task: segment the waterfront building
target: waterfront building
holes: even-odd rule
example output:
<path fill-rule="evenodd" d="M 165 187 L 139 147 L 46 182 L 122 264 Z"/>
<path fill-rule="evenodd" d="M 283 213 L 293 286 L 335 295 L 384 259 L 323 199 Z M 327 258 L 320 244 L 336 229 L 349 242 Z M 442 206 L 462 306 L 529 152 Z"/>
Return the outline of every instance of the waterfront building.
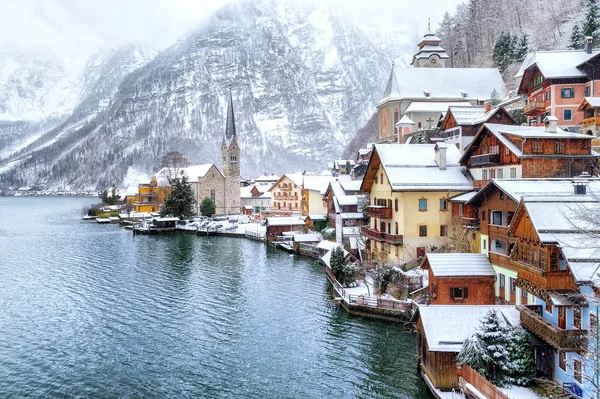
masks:
<path fill-rule="evenodd" d="M 361 226 L 365 225 L 365 216 L 363 212 L 364 195 L 361 194 L 360 189 L 363 180 L 337 180 L 329 183 L 325 195 L 329 225 L 336 228 L 336 242 L 352 249 L 355 253 L 365 245 L 360 238 Z"/>
<path fill-rule="evenodd" d="M 517 126 L 485 123 L 465 150 L 460 160 L 460 164 L 467 167 L 474 180 L 474 188 L 480 188 L 493 179 L 499 179 L 508 178 L 512 179 L 531 178 L 568 177 L 577 176 L 584 172 L 592 174 L 597 167 L 598 156 L 591 148 L 591 136 L 583 135 L 566 131 L 557 126 L 557 120 L 553 117 L 547 117 L 545 127 Z"/>
<path fill-rule="evenodd" d="M 290 213 L 295 212 L 302 213 L 302 193 L 303 175 L 299 173 L 293 174 L 286 174 L 280 177 L 268 190 L 271 194 L 271 210 L 275 213 Z"/>
<path fill-rule="evenodd" d="M 485 254 L 469 253 L 443 253 L 435 254 L 431 253 L 426 255 L 422 267 L 428 274 L 428 289 L 429 303 L 433 305 L 495 305 L 494 284 L 496 274 L 490 262 Z"/>
<path fill-rule="evenodd" d="M 272 216 L 267 218 L 266 225 L 266 237 L 268 241 L 272 242 L 277 241 L 286 233 L 295 231 L 305 226 L 305 222 L 304 218 L 297 216 L 291 216 L 287 217 L 281 216 Z"/>
<path fill-rule="evenodd" d="M 271 207 L 271 192 L 267 191 L 270 186 L 255 184 L 253 185 L 240 188 L 241 196 L 241 205 L 243 209 L 248 210 L 252 214 L 259 214 L 263 211 Z"/>
<path fill-rule="evenodd" d="M 449 146 L 444 143 L 436 144 L 376 144 L 369 162 L 368 169 L 361 187 L 362 192 L 369 194 L 370 202 L 367 207 L 367 214 L 370 218 L 370 224 L 362 227 L 362 233 L 366 237 L 371 259 L 385 263 L 400 264 L 425 255 L 428 249 L 441 246 L 447 241 L 448 229 L 452 221 L 452 217 L 448 201 L 451 196 L 474 190 L 465 168 L 459 165 L 460 154 L 456 146 Z"/>
<path fill-rule="evenodd" d="M 302 213 L 304 216 L 311 215 L 327 215 L 327 204 L 325 194 L 330 182 L 335 180 L 337 178 L 330 175 L 330 176 L 303 176 L 302 195 L 302 199 L 301 203 L 302 207 Z M 342 178 L 350 179 L 349 175 L 341 177 Z"/>

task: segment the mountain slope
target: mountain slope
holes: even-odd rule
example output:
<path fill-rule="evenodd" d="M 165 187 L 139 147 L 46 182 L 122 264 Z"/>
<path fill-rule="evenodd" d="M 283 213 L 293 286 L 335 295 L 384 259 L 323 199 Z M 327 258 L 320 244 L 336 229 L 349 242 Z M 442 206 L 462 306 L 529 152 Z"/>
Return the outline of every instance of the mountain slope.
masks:
<path fill-rule="evenodd" d="M 66 189 L 87 188 L 103 188 L 109 185 L 133 183 L 127 178 L 141 174 L 151 174 L 163 154 L 172 150 L 179 150 L 193 163 L 221 162 L 219 149 L 224 128 L 227 96 L 230 89 L 233 96 L 242 155 L 242 175 L 250 176 L 262 173 L 322 169 L 343 147 L 345 143 L 371 116 L 389 68 L 389 57 L 378 50 L 358 28 L 334 16 L 325 6 L 306 5 L 256 0 L 228 6 L 218 11 L 208 24 L 158 55 L 138 68 L 125 68 L 126 73 L 106 86 L 111 87 L 118 81 L 118 88 L 113 92 L 86 82 L 85 88 L 95 87 L 60 126 L 45 133 L 35 143 L 0 162 L 0 185 L 29 185 L 39 182 Z M 103 64 L 111 71 L 119 70 L 114 60 Z M 95 67 L 92 72 L 105 77 L 107 72 Z M 85 77 L 90 80 L 93 73 L 88 70 Z"/>

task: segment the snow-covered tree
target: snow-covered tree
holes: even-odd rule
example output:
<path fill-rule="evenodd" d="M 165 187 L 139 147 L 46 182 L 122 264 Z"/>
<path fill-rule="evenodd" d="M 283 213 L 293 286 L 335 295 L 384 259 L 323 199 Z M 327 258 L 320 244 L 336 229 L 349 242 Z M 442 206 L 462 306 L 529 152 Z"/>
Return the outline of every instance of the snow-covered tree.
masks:
<path fill-rule="evenodd" d="M 584 36 L 579 26 L 580 25 L 575 24 L 572 29 L 570 40 L 569 48 L 574 50 L 581 49 L 583 48 L 584 44 Z"/>
<path fill-rule="evenodd" d="M 499 94 L 495 88 L 494 88 L 490 95 L 490 99 L 489 100 L 492 107 L 494 107 L 498 105 L 501 101 Z"/>
<path fill-rule="evenodd" d="M 194 208 L 195 200 L 191 186 L 185 175 L 183 177 L 174 181 L 171 191 L 163 206 L 160 213 L 162 217 L 169 215 L 177 217 L 181 219 L 195 215 Z"/>
<path fill-rule="evenodd" d="M 529 339 L 529 333 L 519 326 L 517 326 L 510 329 L 509 342 L 508 348 L 510 363 L 509 382 L 516 385 L 526 386 L 530 384 L 532 379 L 535 375 L 535 363 L 534 356 Z"/>
<path fill-rule="evenodd" d="M 584 37 L 589 36 L 593 38 L 593 43 L 598 44 L 600 36 L 600 22 L 598 16 L 599 9 L 596 0 L 586 0 L 586 12 L 582 28 L 582 33 Z"/>
<path fill-rule="evenodd" d="M 352 265 L 348 261 L 345 256 L 344 251 L 342 247 L 338 246 L 332 252 L 330 260 L 330 265 L 331 271 L 335 277 L 338 282 L 343 286 L 347 286 L 355 282 L 355 276 L 357 269 Z"/>

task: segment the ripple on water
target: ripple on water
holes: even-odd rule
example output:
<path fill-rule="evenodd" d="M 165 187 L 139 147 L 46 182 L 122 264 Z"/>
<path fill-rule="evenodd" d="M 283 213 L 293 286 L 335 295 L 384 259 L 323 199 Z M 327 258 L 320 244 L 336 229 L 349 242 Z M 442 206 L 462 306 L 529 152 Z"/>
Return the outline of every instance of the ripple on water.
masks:
<path fill-rule="evenodd" d="M 289 398 L 338 396 L 362 398 L 430 398 L 414 370 L 414 337 L 404 334 L 398 326 L 349 316 L 330 302 L 322 266 L 311 260 L 282 253 L 255 242 L 229 238 L 180 235 L 154 237 L 134 236 L 117 226 L 81 222 L 79 211 L 93 200 L 61 198 L 57 199 L 0 198 L 0 246 L 4 251 L 0 269 L 0 377 L 0 397 L 123 397 Z"/>

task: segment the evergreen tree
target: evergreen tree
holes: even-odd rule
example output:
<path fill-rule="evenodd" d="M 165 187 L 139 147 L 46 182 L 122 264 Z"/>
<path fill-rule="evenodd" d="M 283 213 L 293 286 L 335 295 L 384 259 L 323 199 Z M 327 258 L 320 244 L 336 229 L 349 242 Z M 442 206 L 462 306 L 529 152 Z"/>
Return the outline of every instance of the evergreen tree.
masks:
<path fill-rule="evenodd" d="M 486 314 L 481 322 L 479 330 L 475 332 L 474 336 L 465 341 L 457 359 L 460 364 L 467 364 L 479 372 L 492 383 L 496 385 L 501 386 L 510 381 L 509 373 L 513 372 L 513 368 L 508 350 L 510 338 L 510 330 L 501 324 L 500 319 L 496 311 L 490 310 Z"/>
<path fill-rule="evenodd" d="M 490 95 L 490 97 L 489 101 L 492 107 L 496 107 L 501 101 L 501 100 L 498 93 L 495 88 L 494 88 Z"/>
<path fill-rule="evenodd" d="M 194 208 L 195 201 L 191 185 L 188 181 L 186 175 L 181 178 L 174 180 L 171 191 L 168 197 L 165 201 L 164 205 L 160 212 L 161 216 L 171 215 L 182 219 L 195 215 Z"/>
<path fill-rule="evenodd" d="M 351 165 L 349 160 L 347 160 L 345 166 L 345 175 L 350 175 L 351 171 Z"/>
<path fill-rule="evenodd" d="M 518 41 L 518 42 L 513 50 L 513 62 L 522 62 L 528 53 L 529 51 L 529 43 L 527 34 L 523 33 Z"/>
<path fill-rule="evenodd" d="M 570 40 L 569 48 L 574 50 L 581 49 L 584 47 L 584 36 L 580 29 L 578 25 L 576 25 L 578 24 L 574 25 L 571 33 Z"/>
<path fill-rule="evenodd" d="M 593 38 L 593 43 L 598 44 L 599 35 L 600 23 L 598 19 L 598 6 L 595 0 L 587 0 L 587 6 L 585 18 L 583 24 L 582 35 L 585 37 L 589 36 Z"/>
<path fill-rule="evenodd" d="M 513 56 L 513 40 L 510 34 L 506 32 L 502 32 L 496 41 L 494 47 L 492 56 L 499 70 L 502 74 L 506 71 L 507 67 L 511 64 Z"/>
<path fill-rule="evenodd" d="M 511 329 L 508 349 L 511 361 L 510 382 L 516 385 L 526 386 L 530 384 L 535 374 L 535 362 L 532 348 L 529 342 L 529 334 L 522 328 L 518 326 Z"/>
<path fill-rule="evenodd" d="M 205 197 L 202 201 L 200 205 L 200 211 L 201 215 L 205 216 L 210 217 L 214 214 L 216 210 L 216 206 L 212 199 L 209 197 Z"/>
<path fill-rule="evenodd" d="M 356 270 L 351 266 L 348 263 L 345 257 L 344 251 L 342 247 L 338 246 L 332 252 L 330 260 L 330 266 L 332 274 L 333 274 L 338 282 L 343 286 L 347 286 L 351 284 L 355 281 L 354 275 Z"/>

